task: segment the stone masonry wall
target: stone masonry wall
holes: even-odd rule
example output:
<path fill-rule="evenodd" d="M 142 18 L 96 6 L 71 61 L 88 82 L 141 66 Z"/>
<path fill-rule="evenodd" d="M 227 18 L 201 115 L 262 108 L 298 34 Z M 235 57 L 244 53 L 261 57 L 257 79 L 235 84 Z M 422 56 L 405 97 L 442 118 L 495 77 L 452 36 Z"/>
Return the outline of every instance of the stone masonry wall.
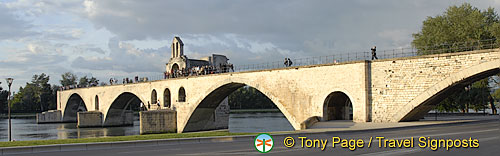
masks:
<path fill-rule="evenodd" d="M 37 123 L 51 123 L 62 122 L 61 110 L 51 110 L 46 112 L 38 113 L 36 115 L 36 119 Z"/>
<path fill-rule="evenodd" d="M 177 115 L 176 111 L 170 110 L 153 110 L 149 111 L 141 111 L 140 114 L 140 134 L 162 133 L 169 132 L 173 132 L 173 133 L 177 132 Z"/>
<path fill-rule="evenodd" d="M 371 87 L 372 107 L 372 118 L 374 122 L 396 122 L 392 117 L 398 112 L 398 108 L 410 102 L 429 88 L 453 74 L 463 70 L 482 63 L 500 59 L 500 54 L 497 48 L 494 50 L 486 50 L 455 54 L 446 54 L 416 57 L 412 58 L 397 59 L 393 59 L 377 61 L 372 62 L 371 67 L 371 77 L 372 83 Z"/>
<path fill-rule="evenodd" d="M 86 127 L 101 127 L 102 125 L 102 113 L 97 111 L 88 111 L 86 112 L 78 112 L 77 115 L 77 127 L 81 127 L 79 128 Z"/>

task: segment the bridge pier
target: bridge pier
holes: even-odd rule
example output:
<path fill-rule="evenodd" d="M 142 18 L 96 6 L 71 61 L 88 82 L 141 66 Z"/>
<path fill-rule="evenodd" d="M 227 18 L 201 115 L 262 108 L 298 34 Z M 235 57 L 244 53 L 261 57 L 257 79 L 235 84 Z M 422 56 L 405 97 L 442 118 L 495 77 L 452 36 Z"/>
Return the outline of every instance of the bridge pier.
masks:
<path fill-rule="evenodd" d="M 60 110 L 50 110 L 45 112 L 39 113 L 36 114 L 36 121 L 38 124 L 45 123 L 55 123 L 62 122 L 62 115 Z"/>
<path fill-rule="evenodd" d="M 78 128 L 91 127 L 99 127 L 103 126 L 102 121 L 103 116 L 101 112 L 97 111 L 89 111 L 85 112 L 78 112 L 77 115 L 77 126 Z"/>
<path fill-rule="evenodd" d="M 104 123 L 102 125 L 106 127 L 106 126 L 110 127 L 115 126 L 128 126 L 133 125 L 134 120 L 134 116 L 132 111 L 128 110 L 124 110 L 121 114 L 119 114 L 112 116 L 107 116 Z"/>
<path fill-rule="evenodd" d="M 173 110 L 152 110 L 148 111 L 142 111 L 138 114 L 140 114 L 140 134 L 166 133 L 176 133 L 177 131 L 177 112 Z"/>

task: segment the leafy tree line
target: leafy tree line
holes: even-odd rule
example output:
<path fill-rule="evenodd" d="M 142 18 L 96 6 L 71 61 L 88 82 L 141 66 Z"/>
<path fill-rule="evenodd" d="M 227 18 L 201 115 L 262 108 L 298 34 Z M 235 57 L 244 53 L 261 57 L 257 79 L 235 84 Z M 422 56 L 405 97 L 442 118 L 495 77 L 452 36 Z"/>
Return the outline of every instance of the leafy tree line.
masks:
<path fill-rule="evenodd" d="M 498 47 L 498 45 L 492 46 L 491 43 L 499 43 L 500 33 L 500 19 L 495 10 L 491 7 L 485 10 L 481 10 L 467 3 L 457 6 L 451 6 L 441 15 L 430 17 L 423 21 L 422 29 L 417 33 L 413 34 L 413 39 L 412 44 L 418 51 L 419 55 L 442 53 L 449 53 L 473 50 L 469 47 L 478 47 L 482 48 L 485 44 L 490 44 L 484 47 Z M 490 107 L 495 115 L 496 111 L 494 104 L 495 100 L 500 100 L 500 91 L 491 92 L 492 88 L 498 88 L 500 84 L 497 80 L 499 75 L 495 76 L 486 78 L 470 84 L 463 88 L 458 89 L 447 98 L 438 104 L 437 109 L 442 112 L 452 112 L 459 111 L 467 113 L 469 109 L 473 109 L 477 111 Z M 484 42 L 485 39 L 492 42 Z"/>
<path fill-rule="evenodd" d="M 20 87 L 17 93 L 14 93 L 11 103 L 11 112 L 20 113 L 30 113 L 41 112 L 56 109 L 57 97 L 57 92 L 61 87 L 58 85 L 52 85 L 49 83 L 50 77 L 44 73 L 38 75 L 33 75 L 32 80 L 25 85 Z M 88 78 L 87 76 L 81 77 L 77 84 L 77 76 L 69 72 L 62 74 L 62 79 L 60 80 L 61 86 L 77 85 L 84 86 L 88 86 L 91 84 L 97 84 L 98 80 L 93 77 Z M 8 91 L 0 87 L 0 113 L 7 113 L 7 97 Z"/>
<path fill-rule="evenodd" d="M 231 109 L 273 109 L 277 108 L 273 102 L 266 96 L 262 93 L 253 87 L 246 86 L 238 89 L 231 94 L 229 96 L 228 101 L 229 99 L 229 104 Z"/>
<path fill-rule="evenodd" d="M 2 86 L 1 88 L 0 86 L 0 112 L 7 112 L 7 100 L 8 92 L 7 90 L 3 90 Z"/>

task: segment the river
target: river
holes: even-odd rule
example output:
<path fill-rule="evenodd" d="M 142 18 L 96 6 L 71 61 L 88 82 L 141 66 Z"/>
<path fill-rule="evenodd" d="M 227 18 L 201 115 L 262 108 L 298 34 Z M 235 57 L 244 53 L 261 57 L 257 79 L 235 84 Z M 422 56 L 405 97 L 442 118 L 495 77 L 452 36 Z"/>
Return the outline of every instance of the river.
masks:
<path fill-rule="evenodd" d="M 77 128 L 75 123 L 65 123 L 43 124 L 36 124 L 35 119 L 12 119 L 12 138 L 15 140 L 46 140 L 57 139 L 80 138 L 105 137 L 112 136 L 139 135 L 139 121 L 135 121 L 134 126 L 120 127 L 90 128 Z M 247 112 L 243 113 L 231 113 L 229 120 L 229 132 L 260 132 L 283 131 L 293 130 L 293 128 L 281 112 L 262 112 L 258 113 Z M 0 141 L 8 141 L 8 119 L 0 119 Z"/>

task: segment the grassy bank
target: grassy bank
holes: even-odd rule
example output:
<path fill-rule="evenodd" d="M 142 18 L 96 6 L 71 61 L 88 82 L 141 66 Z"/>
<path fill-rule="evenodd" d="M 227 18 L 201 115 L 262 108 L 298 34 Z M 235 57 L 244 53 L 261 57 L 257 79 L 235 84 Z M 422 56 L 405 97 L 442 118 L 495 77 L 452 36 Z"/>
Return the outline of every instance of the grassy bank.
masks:
<path fill-rule="evenodd" d="M 28 146 L 42 145 L 61 144 L 85 143 L 106 142 L 126 141 L 143 140 L 163 139 L 182 138 L 204 137 L 223 136 L 251 135 L 258 134 L 256 133 L 232 133 L 225 131 L 213 131 L 211 132 L 201 132 L 185 133 L 177 134 L 179 133 L 157 134 L 142 135 L 120 136 L 110 137 L 92 138 L 70 139 L 48 140 L 42 140 L 24 141 L 4 142 L 0 142 L 0 147 Z"/>

